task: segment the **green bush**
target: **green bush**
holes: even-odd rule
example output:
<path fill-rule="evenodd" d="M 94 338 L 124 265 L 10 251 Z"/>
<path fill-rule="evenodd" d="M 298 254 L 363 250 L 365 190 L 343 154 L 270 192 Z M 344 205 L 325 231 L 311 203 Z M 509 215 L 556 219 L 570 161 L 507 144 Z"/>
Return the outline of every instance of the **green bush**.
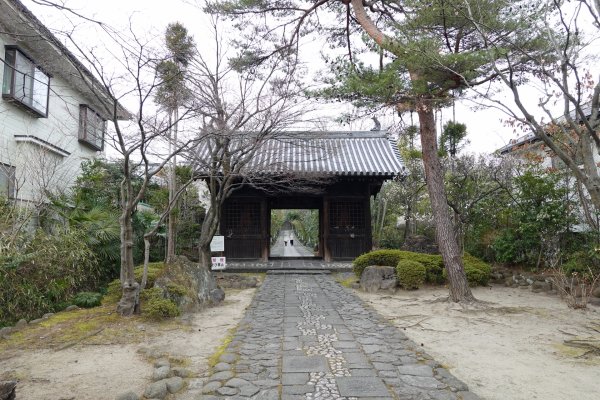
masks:
<path fill-rule="evenodd" d="M 598 268 L 594 262 L 595 261 L 590 258 L 589 254 L 583 251 L 579 251 L 572 254 L 568 260 L 564 263 L 563 263 L 561 267 L 564 272 L 566 276 L 570 277 L 574 275 L 583 276 L 585 277 L 590 275 L 590 271 L 595 274 L 600 273 L 600 268 Z"/>
<path fill-rule="evenodd" d="M 79 291 L 93 290 L 97 287 L 100 275 L 97 260 L 93 251 L 82 239 L 83 232 L 74 229 L 63 231 L 57 231 L 51 234 L 38 230 L 27 240 L 17 247 L 6 246 L 0 259 L 0 325 L 10 325 L 22 318 L 29 320 L 38 318 L 45 313 L 60 311 Z M 6 245 L 0 236 L 0 246 Z"/>
<path fill-rule="evenodd" d="M 172 300 L 164 298 L 162 289 L 158 288 L 151 288 L 142 291 L 140 296 L 142 303 L 142 314 L 149 318 L 157 320 L 174 317 L 180 315 L 180 311 L 176 304 Z"/>
<path fill-rule="evenodd" d="M 353 270 L 359 278 L 366 267 L 372 265 L 392 266 L 396 267 L 401 260 L 405 260 L 417 262 L 421 264 L 425 267 L 426 273 L 425 282 L 436 284 L 441 284 L 447 281 L 447 277 L 442 257 L 441 255 L 425 254 L 399 250 L 376 250 L 362 255 L 356 258 L 353 263 Z M 463 259 L 465 270 L 469 284 L 474 285 L 487 285 L 491 273 L 491 269 L 490 265 L 481 260 L 466 253 Z"/>
<path fill-rule="evenodd" d="M 353 270 L 359 279 L 366 267 L 372 265 L 391 266 L 395 268 L 400 260 L 409 260 L 421 263 L 426 269 L 426 281 L 433 283 L 443 283 L 443 261 L 441 255 L 436 255 L 397 250 L 376 250 L 362 255 L 356 258 L 353 263 Z"/>
<path fill-rule="evenodd" d="M 79 307 L 86 308 L 92 308 L 101 305 L 102 295 L 101 293 L 93 292 L 80 292 L 73 298 L 73 303 Z"/>
<path fill-rule="evenodd" d="M 487 263 L 482 260 L 471 255 L 467 253 L 463 257 L 463 263 L 467 280 L 470 286 L 484 286 L 488 284 L 490 278 L 491 272 L 491 266 Z M 443 275 L 444 281 L 448 280 L 447 279 L 447 273 L 444 268 Z"/>
<path fill-rule="evenodd" d="M 425 281 L 426 277 L 426 267 L 419 262 L 411 260 L 400 260 L 397 265 L 396 270 L 397 275 L 400 286 L 408 290 L 417 289 L 422 286 Z"/>

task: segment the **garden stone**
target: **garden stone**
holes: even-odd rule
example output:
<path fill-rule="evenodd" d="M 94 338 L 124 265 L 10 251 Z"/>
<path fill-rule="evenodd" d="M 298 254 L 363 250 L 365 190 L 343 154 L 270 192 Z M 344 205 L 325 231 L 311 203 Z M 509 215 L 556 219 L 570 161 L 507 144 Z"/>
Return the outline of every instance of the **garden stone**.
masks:
<path fill-rule="evenodd" d="M 43 319 L 47 319 L 54 315 L 54 313 L 47 313 L 42 316 Z"/>
<path fill-rule="evenodd" d="M 234 377 L 226 382 L 225 385 L 225 386 L 238 388 L 245 385 L 249 384 L 250 383 L 246 380 Z"/>
<path fill-rule="evenodd" d="M 161 366 L 163 367 L 155 368 L 153 372 L 152 379 L 155 381 L 159 381 L 164 379 L 168 377 L 170 373 L 170 367 L 166 366 Z"/>
<path fill-rule="evenodd" d="M 592 293 L 593 297 L 600 298 L 600 286 L 599 286 L 595 288 Z"/>
<path fill-rule="evenodd" d="M 71 305 L 65 308 L 66 313 L 67 312 L 78 310 L 80 308 L 76 305 Z"/>
<path fill-rule="evenodd" d="M 156 368 L 166 367 L 170 368 L 171 365 L 168 359 L 164 358 L 162 358 L 155 361 L 154 366 Z"/>
<path fill-rule="evenodd" d="M 16 398 L 16 391 L 17 381 L 0 381 L 0 400 L 15 400 Z"/>
<path fill-rule="evenodd" d="M 217 381 L 213 381 L 204 385 L 202 389 L 202 393 L 205 394 L 214 392 L 216 390 L 222 386 L 221 382 Z"/>
<path fill-rule="evenodd" d="M 42 318 L 38 318 L 40 319 L 37 319 L 30 321 L 29 325 L 30 324 L 37 324 L 45 320 Z"/>
<path fill-rule="evenodd" d="M 155 382 L 146 387 L 144 394 L 145 398 L 156 399 L 164 399 L 167 395 L 167 386 L 165 380 L 160 380 L 162 381 Z"/>
<path fill-rule="evenodd" d="M 23 319 L 21 319 L 15 324 L 15 328 L 18 329 L 24 328 L 24 327 L 28 325 L 28 324 L 27 320 Z"/>
<path fill-rule="evenodd" d="M 225 297 L 225 293 L 223 289 L 219 287 L 217 287 L 209 292 L 209 297 L 212 302 L 217 304 L 223 301 Z"/>
<path fill-rule="evenodd" d="M 117 400 L 139 400 L 139 397 L 135 392 L 129 391 L 119 395 L 114 399 Z"/>
<path fill-rule="evenodd" d="M 229 371 L 220 371 L 222 372 L 218 372 L 212 375 L 210 378 L 213 382 L 215 380 L 222 381 L 227 380 L 233 377 L 234 376 L 233 372 Z"/>
<path fill-rule="evenodd" d="M 237 388 L 227 387 L 222 387 L 218 389 L 217 388 L 217 393 L 228 396 L 232 396 L 238 393 L 238 389 Z"/>
<path fill-rule="evenodd" d="M 216 364 L 213 369 L 215 370 L 213 371 L 219 372 L 224 371 L 231 370 L 231 365 L 227 363 L 219 362 L 221 363 Z"/>
<path fill-rule="evenodd" d="M 360 285 L 362 289 L 368 292 L 374 292 L 381 290 L 394 289 L 397 285 L 396 271 L 394 267 L 386 266 L 368 266 L 362 273 L 360 281 Z"/>
<path fill-rule="evenodd" d="M 0 328 L 0 337 L 4 337 L 7 336 L 13 332 L 14 328 L 10 327 L 2 327 L 4 328 Z"/>
<path fill-rule="evenodd" d="M 169 378 L 165 380 L 166 385 L 168 392 L 172 394 L 177 392 L 181 390 L 184 386 L 184 382 L 182 378 L 177 376 L 175 377 Z"/>
<path fill-rule="evenodd" d="M 238 393 L 242 396 L 249 397 L 254 395 L 259 392 L 259 388 L 256 386 L 252 384 L 248 384 L 239 388 L 240 389 L 240 393 Z"/>
<path fill-rule="evenodd" d="M 173 368 L 172 371 L 173 375 L 179 377 L 183 378 L 187 378 L 193 376 L 194 374 L 192 371 L 186 368 L 176 367 L 177 368 Z"/>

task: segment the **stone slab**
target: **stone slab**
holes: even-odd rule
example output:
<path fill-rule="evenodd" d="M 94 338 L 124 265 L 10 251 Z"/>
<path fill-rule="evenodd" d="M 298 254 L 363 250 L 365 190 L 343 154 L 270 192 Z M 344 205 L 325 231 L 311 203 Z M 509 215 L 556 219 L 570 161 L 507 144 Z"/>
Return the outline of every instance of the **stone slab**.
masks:
<path fill-rule="evenodd" d="M 336 377 L 335 379 L 341 396 L 350 397 L 380 397 L 391 396 L 386 386 L 381 379 L 374 377 L 354 377 Z"/>
<path fill-rule="evenodd" d="M 326 358 L 323 356 L 283 356 L 283 365 L 282 369 L 284 373 L 309 372 L 327 372 L 329 371 Z"/>

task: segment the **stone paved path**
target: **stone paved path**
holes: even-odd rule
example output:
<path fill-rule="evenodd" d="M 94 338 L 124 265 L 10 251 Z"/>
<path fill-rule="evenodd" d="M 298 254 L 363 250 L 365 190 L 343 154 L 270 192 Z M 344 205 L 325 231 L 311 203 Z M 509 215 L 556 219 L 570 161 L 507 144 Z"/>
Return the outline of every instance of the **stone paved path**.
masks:
<path fill-rule="evenodd" d="M 212 400 L 228 399 L 293 400 L 362 400 L 404 399 L 409 400 L 471 400 L 479 398 L 468 391 L 467 387 L 422 351 L 419 346 L 405 337 L 402 333 L 365 305 L 349 290 L 344 288 L 327 275 L 291 275 L 268 275 L 240 324 L 231 342 L 210 374 L 202 382 L 191 387 L 185 398 Z"/>
<path fill-rule="evenodd" d="M 314 257 L 314 252 L 304 245 L 295 234 L 293 230 L 280 230 L 279 234 L 275 243 L 271 246 L 270 253 L 270 257 Z M 290 242 L 290 239 L 294 241 L 293 246 Z M 287 246 L 285 243 L 287 240 Z"/>
<path fill-rule="evenodd" d="M 294 269 L 311 270 L 345 271 L 352 271 L 352 262 L 328 262 L 318 259 L 311 259 L 295 260 L 291 259 L 289 260 L 280 260 L 258 261 L 257 260 L 243 261 L 236 260 L 227 262 L 227 267 L 224 272 L 264 272 L 270 270 L 290 270 Z"/>

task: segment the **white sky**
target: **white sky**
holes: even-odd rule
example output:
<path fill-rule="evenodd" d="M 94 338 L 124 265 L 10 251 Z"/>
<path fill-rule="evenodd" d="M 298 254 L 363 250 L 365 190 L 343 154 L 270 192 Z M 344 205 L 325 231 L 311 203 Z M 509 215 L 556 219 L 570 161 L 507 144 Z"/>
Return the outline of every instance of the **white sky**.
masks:
<path fill-rule="evenodd" d="M 104 22 L 118 29 L 127 29 L 130 21 L 134 31 L 138 35 L 144 37 L 155 37 L 158 44 L 168 23 L 178 21 L 184 24 L 194 38 L 200 50 L 211 45 L 210 30 L 208 26 L 208 17 L 202 13 L 200 6 L 195 6 L 196 0 L 91 0 L 65 0 L 65 4 L 84 15 Z M 467 101 L 456 102 L 456 121 L 467 124 L 469 145 L 467 151 L 482 153 L 489 153 L 505 145 L 511 140 L 526 133 L 521 131 L 516 132 L 511 128 L 506 127 L 502 122 L 506 117 L 497 110 L 491 109 L 473 108 Z M 46 7 L 37 5 L 28 0 L 22 0 L 25 5 L 32 10 L 47 27 L 58 29 L 65 26 L 65 16 Z M 332 120 L 340 114 L 350 111 L 351 107 L 338 105 L 325 108 L 332 121 L 326 125 L 328 129 L 370 130 L 374 123 L 369 119 L 354 122 L 345 126 L 336 125 Z M 326 46 L 313 43 L 304 43 L 302 58 L 308 65 L 310 71 L 316 71 L 323 68 L 324 64 L 318 55 L 321 50 L 327 51 Z M 79 41 L 84 43 L 87 47 L 95 46 L 99 48 L 103 45 L 98 42 L 98 36 L 82 21 L 75 18 L 70 18 L 78 23 L 75 33 Z M 452 119 L 452 109 L 446 109 L 439 113 L 438 128 L 444 122 Z M 387 119 L 380 118 L 383 128 L 387 127 L 399 118 L 391 114 Z M 537 100 L 533 94 L 528 100 L 534 105 Z M 404 120 L 409 122 L 410 116 L 405 114 Z M 223 33 L 234 33 L 232 29 Z M 225 23 L 221 26 L 226 27 Z"/>

